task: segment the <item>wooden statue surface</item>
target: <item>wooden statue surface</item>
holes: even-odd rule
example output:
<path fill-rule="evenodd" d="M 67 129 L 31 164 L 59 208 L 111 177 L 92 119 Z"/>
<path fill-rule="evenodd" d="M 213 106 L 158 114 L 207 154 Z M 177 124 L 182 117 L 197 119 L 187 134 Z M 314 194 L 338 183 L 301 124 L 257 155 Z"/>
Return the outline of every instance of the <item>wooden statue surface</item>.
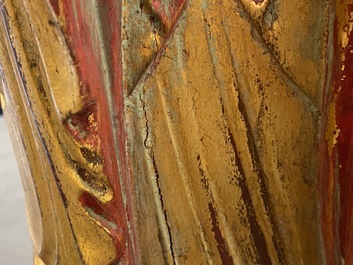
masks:
<path fill-rule="evenodd" d="M 353 34 L 353 2 L 349 0 L 326 1 L 288 0 L 152 0 L 146 1 L 78 0 L 2 0 L 1 5 L 0 42 L 1 92 L 5 102 L 5 113 L 15 144 L 27 199 L 29 224 L 34 246 L 35 264 L 93 264 L 294 264 L 337 264 L 353 265 Z"/>

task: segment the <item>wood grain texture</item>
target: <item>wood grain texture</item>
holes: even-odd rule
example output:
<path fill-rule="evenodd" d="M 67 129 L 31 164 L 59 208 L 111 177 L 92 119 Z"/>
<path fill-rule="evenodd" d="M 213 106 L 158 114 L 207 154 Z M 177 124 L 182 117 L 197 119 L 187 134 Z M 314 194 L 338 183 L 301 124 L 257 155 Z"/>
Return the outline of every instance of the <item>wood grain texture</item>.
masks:
<path fill-rule="evenodd" d="M 137 159 L 131 168 L 140 191 L 142 185 L 141 204 L 137 219 L 144 222 L 152 212 L 145 209 L 154 201 L 157 209 L 154 213 L 159 223 L 158 227 L 140 233 L 149 238 L 149 245 L 166 256 L 157 257 L 146 254 L 146 263 L 168 263 L 172 258 L 177 263 L 186 263 L 190 260 L 196 264 L 297 264 L 305 264 L 309 260 L 314 264 L 322 264 L 323 258 L 320 252 L 320 235 L 315 174 L 318 164 L 315 150 L 319 112 L 318 101 L 305 86 L 320 94 L 324 65 L 319 56 L 306 57 L 313 67 L 306 70 L 318 73 L 302 81 L 303 88 L 294 76 L 298 70 L 289 66 L 285 68 L 281 60 L 288 61 L 273 50 L 270 39 L 266 40 L 263 32 L 265 28 L 253 18 L 252 7 L 236 1 L 223 1 L 215 3 L 189 3 L 181 15 L 172 33 L 127 101 L 128 140 L 130 156 L 146 152 L 144 162 Z M 284 31 L 267 29 L 267 35 L 286 34 L 290 36 L 300 27 L 309 27 L 308 16 L 302 13 L 302 19 L 296 19 L 301 25 L 292 25 Z M 289 47 L 284 36 L 279 47 L 300 50 L 308 42 L 295 42 L 300 47 Z M 280 6 L 276 10 L 278 16 L 286 22 L 287 10 L 281 11 Z M 324 50 L 325 42 L 315 42 L 315 49 Z M 158 241 L 154 238 L 162 226 L 162 240 Z M 325 21 L 318 27 L 325 31 Z M 303 2 L 309 13 L 313 11 Z M 327 12 L 322 4 L 322 13 Z M 298 61 L 304 57 L 296 56 Z"/>
<path fill-rule="evenodd" d="M 236 0 L 205 1 L 169 0 L 130 1 L 76 0 L 3 0 L 1 12 L 0 56 L 2 84 L 1 89 L 7 103 L 5 113 L 13 125 L 13 136 L 18 142 L 18 155 L 27 197 L 36 264 L 259 264 L 306 265 L 337 264 L 353 265 L 353 216 L 351 155 L 352 143 L 352 25 L 353 3 L 349 0 L 338 1 Z"/>

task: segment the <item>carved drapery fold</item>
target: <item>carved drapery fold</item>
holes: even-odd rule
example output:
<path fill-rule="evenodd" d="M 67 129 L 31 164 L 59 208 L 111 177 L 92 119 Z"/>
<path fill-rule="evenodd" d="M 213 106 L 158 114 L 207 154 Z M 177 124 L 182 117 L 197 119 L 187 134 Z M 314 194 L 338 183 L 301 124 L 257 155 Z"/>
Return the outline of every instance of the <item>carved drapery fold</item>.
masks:
<path fill-rule="evenodd" d="M 167 0 L 136 1 L 2 0 L 0 47 L 2 90 L 6 103 L 5 111 L 15 144 L 28 204 L 28 213 L 36 264 L 353 264 L 352 159 L 352 77 L 352 3 L 348 1 L 259 1 L 237 0 L 207 1 Z"/>

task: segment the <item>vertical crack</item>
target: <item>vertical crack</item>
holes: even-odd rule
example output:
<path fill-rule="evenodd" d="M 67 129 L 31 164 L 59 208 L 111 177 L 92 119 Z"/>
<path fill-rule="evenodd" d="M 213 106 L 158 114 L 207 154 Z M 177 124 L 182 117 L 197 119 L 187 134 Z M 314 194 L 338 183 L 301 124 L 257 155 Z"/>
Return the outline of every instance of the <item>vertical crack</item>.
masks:
<path fill-rule="evenodd" d="M 164 204 L 163 197 L 159 181 L 159 176 L 158 171 L 156 165 L 156 163 L 153 152 L 152 151 L 152 156 L 153 166 L 155 170 L 156 182 L 159 194 L 161 204 L 163 213 L 165 220 L 167 231 L 168 232 L 169 246 L 172 258 L 173 264 L 176 265 L 175 258 L 173 247 L 173 243 L 170 226 L 168 222 L 167 213 Z"/>
<path fill-rule="evenodd" d="M 164 237 L 165 243 L 167 245 L 169 245 L 169 249 L 171 254 L 172 261 L 174 265 L 176 264 L 175 260 L 175 256 L 173 248 L 173 243 L 171 229 L 168 220 L 166 209 L 165 209 L 163 197 L 159 179 L 160 179 L 156 164 L 156 162 L 153 150 L 151 145 L 149 141 L 150 134 L 149 131 L 149 122 L 147 116 L 146 104 L 144 100 L 143 101 L 142 93 L 140 93 L 140 97 L 139 98 L 142 105 L 142 108 L 145 121 L 145 138 L 143 139 L 143 143 L 144 147 L 150 151 L 150 156 L 152 160 L 153 170 L 154 170 L 155 182 L 156 186 L 157 186 L 160 205 L 164 220 L 164 224 L 167 231 L 167 237 Z M 168 264 L 168 261 L 166 260 L 166 264 Z"/>

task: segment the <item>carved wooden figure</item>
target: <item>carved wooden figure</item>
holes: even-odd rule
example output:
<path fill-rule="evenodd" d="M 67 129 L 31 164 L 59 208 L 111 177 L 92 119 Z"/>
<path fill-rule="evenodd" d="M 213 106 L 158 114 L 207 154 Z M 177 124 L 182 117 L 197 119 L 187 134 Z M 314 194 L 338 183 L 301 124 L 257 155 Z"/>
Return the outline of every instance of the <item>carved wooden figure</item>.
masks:
<path fill-rule="evenodd" d="M 0 42 L 1 92 L 5 102 L 5 113 L 16 149 L 27 200 L 28 215 L 36 265 L 73 264 L 101 265 L 108 264 L 209 264 L 353 265 L 353 1 L 349 0 L 217 0 L 1 0 Z"/>

